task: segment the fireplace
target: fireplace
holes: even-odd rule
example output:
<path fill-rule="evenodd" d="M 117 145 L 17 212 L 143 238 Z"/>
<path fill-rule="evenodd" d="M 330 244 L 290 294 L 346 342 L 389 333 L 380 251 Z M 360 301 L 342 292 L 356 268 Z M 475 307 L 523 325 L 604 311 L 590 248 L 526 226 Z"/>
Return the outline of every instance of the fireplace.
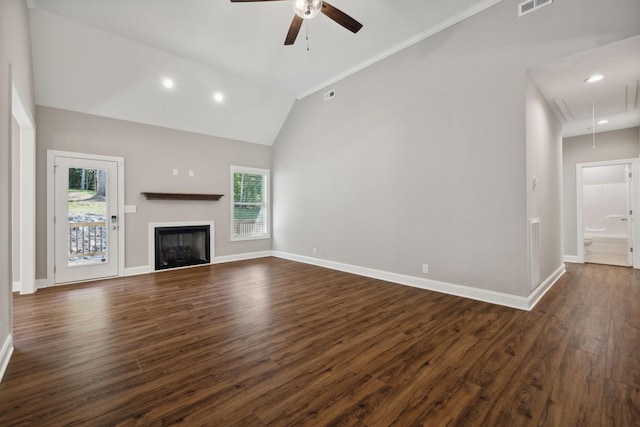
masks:
<path fill-rule="evenodd" d="M 213 223 L 174 223 L 150 224 L 150 263 L 154 270 L 160 270 L 207 264 L 211 263 Z"/>

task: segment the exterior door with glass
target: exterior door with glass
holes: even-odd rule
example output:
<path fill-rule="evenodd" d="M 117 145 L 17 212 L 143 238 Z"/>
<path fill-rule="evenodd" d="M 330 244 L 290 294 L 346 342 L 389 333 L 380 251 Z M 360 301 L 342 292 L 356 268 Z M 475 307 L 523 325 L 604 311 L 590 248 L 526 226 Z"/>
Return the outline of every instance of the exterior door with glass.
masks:
<path fill-rule="evenodd" d="M 54 156 L 54 275 L 56 284 L 117 276 L 119 271 L 118 264 L 119 259 L 118 254 L 119 223 L 118 210 L 118 162 L 114 161 Z"/>

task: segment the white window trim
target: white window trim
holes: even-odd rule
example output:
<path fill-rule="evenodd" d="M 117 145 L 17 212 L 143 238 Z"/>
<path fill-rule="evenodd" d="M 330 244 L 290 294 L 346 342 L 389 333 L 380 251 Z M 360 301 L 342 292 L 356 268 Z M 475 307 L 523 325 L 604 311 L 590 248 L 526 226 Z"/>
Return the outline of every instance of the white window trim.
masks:
<path fill-rule="evenodd" d="M 230 170 L 230 241 L 237 241 L 258 240 L 271 239 L 271 217 L 270 194 L 271 190 L 270 177 L 270 169 L 255 168 L 231 165 Z M 235 236 L 235 217 L 234 174 L 239 173 L 262 175 L 266 177 L 266 181 L 264 199 L 266 223 L 266 234 L 258 236 Z"/>

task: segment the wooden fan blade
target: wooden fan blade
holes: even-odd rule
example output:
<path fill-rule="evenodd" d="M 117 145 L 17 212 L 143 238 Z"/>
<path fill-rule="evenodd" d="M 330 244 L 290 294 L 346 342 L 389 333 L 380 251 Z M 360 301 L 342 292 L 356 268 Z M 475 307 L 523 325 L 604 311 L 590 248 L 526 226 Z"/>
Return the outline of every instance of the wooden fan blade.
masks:
<path fill-rule="evenodd" d="M 285 45 L 290 45 L 294 44 L 301 26 L 303 22 L 303 18 L 299 17 L 299 16 L 295 14 L 291 24 L 285 40 Z"/>
<path fill-rule="evenodd" d="M 361 29 L 363 25 L 348 15 L 324 1 L 323 0 L 322 5 L 321 12 L 331 19 L 345 28 L 353 32 L 353 33 L 357 33 Z"/>

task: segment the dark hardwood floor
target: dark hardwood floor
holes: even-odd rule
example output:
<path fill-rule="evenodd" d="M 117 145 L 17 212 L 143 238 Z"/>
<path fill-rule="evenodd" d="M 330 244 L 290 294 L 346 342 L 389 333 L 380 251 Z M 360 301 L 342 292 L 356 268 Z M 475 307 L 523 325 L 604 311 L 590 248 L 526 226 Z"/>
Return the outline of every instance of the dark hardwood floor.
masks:
<path fill-rule="evenodd" d="M 531 313 L 384 282 L 275 258 L 254 260 L 45 289 L 29 296 L 14 296 L 14 355 L 0 388 L 0 425 L 60 426 L 64 425 L 115 426 L 147 425 L 224 426 L 359 425 L 364 426 L 451 425 L 640 426 L 640 275 L 630 268 L 568 263 L 566 273 Z"/>

